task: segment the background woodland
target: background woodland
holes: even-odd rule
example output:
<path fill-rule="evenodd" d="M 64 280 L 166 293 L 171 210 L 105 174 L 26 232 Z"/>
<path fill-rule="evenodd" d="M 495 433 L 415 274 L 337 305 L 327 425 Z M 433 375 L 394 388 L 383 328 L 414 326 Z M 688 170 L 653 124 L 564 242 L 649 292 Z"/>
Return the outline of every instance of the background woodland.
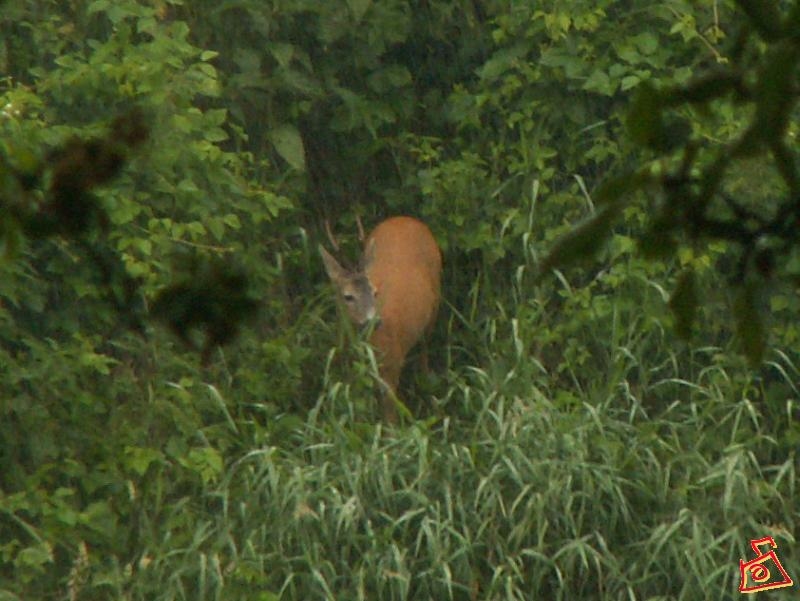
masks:
<path fill-rule="evenodd" d="M 800 359 L 799 181 L 796 152 L 800 2 L 701 1 L 286 0 L 5 0 L 0 9 L 0 599 L 258 600 L 297 599 L 738 599 L 739 560 L 752 558 L 749 540 L 771 535 L 787 573 L 800 579 L 797 519 Z M 443 304 L 431 347 L 433 374 L 419 375 L 412 356 L 402 384 L 412 418 L 390 432 L 377 419 L 374 355 L 338 313 L 316 249 L 330 223 L 347 257 L 357 257 L 356 216 L 369 228 L 394 213 L 415 215 L 428 223 L 444 251 Z M 796 587 L 774 591 L 774 598 L 795 598 Z"/>

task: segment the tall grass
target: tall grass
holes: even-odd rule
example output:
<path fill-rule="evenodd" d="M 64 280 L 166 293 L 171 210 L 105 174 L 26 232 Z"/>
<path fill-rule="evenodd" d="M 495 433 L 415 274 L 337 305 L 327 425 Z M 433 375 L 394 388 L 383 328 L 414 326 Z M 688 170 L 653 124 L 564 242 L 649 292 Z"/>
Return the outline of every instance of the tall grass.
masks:
<path fill-rule="evenodd" d="M 738 560 L 749 556 L 748 540 L 770 534 L 779 541 L 779 555 L 790 574 L 800 574 L 794 536 L 796 468 L 793 454 L 769 465 L 762 462 L 779 444 L 764 428 L 764 418 L 749 397 L 732 398 L 717 382 L 654 382 L 644 395 L 654 395 L 668 386 L 675 401 L 649 413 L 635 407 L 619 380 L 608 397 L 576 399 L 567 391 L 542 386 L 527 397 L 504 394 L 484 372 L 452 373 L 451 404 L 469 395 L 484 402 L 471 421 L 444 419 L 427 426 L 423 421 L 390 432 L 379 426 L 358 428 L 325 411 L 304 423 L 292 446 L 275 444 L 249 451 L 231 463 L 217 484 L 197 498 L 186 498 L 172 506 L 150 530 L 153 537 L 136 570 L 128 597 L 171 599 L 664 599 L 727 599 L 738 595 Z"/>
<path fill-rule="evenodd" d="M 800 579 L 800 554 L 797 549 L 797 370 L 794 352 L 776 350 L 764 371 L 750 371 L 726 347 L 682 348 L 642 306 L 664 301 L 656 286 L 645 285 L 655 298 L 623 294 L 601 273 L 580 291 L 563 278 L 537 298 L 524 295 L 526 269 L 517 269 L 513 302 L 482 297 L 481 310 L 466 318 L 451 311 L 451 330 L 465 329 L 439 354 L 447 359 L 438 379 L 412 402 L 417 418 L 389 430 L 375 420 L 373 385 L 376 358 L 366 346 L 348 342 L 346 353 L 308 350 L 304 336 L 335 335 L 318 304 L 303 314 L 311 325 L 286 334 L 292 343 L 264 342 L 264 361 L 242 373 L 232 365 L 225 386 L 211 386 L 189 377 L 168 382 L 148 379 L 148 402 L 115 409 L 110 418 L 83 412 L 70 425 L 73 433 L 85 432 L 85 423 L 108 424 L 109 454 L 96 469 L 87 462 L 75 483 L 42 481 L 40 493 L 0 498 L 3 523 L 28 528 L 14 540 L 42 539 L 21 552 L 0 545 L 0 554 L 26 567 L 25 583 L 0 583 L 0 601 L 23 598 L 26 590 L 49 598 L 155 600 L 520 600 L 540 599 L 637 600 L 738 599 L 739 560 L 752 558 L 749 540 L 770 535 L 779 543 L 778 554 L 789 574 Z M 296 345 L 303 348 L 275 377 L 267 369 Z M 291 397 L 292 386 L 316 387 L 324 382 L 315 404 L 304 390 Z M 797 588 L 770 592 L 770 598 L 792 598 Z M 43 567 L 57 566 L 60 576 L 45 575 Z"/>

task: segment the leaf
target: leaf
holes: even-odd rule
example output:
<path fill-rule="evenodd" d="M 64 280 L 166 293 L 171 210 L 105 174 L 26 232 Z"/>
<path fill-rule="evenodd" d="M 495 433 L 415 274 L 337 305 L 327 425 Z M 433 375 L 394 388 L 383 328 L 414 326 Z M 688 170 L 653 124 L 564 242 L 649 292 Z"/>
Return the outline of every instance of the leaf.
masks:
<path fill-rule="evenodd" d="M 270 139 L 278 154 L 291 166 L 299 171 L 305 171 L 305 156 L 303 140 L 297 128 L 292 125 L 286 124 L 273 130 L 270 134 Z"/>
<path fill-rule="evenodd" d="M 737 290 L 733 310 L 736 326 L 736 330 L 742 346 L 743 352 L 751 365 L 756 366 L 762 362 L 766 346 L 766 336 L 761 315 L 756 305 L 756 283 L 748 282 Z"/>
<path fill-rule="evenodd" d="M 598 92 L 605 95 L 611 96 L 615 92 L 616 86 L 616 82 L 611 79 L 607 73 L 602 70 L 597 69 L 589 76 L 582 87 L 585 90 Z"/>
<path fill-rule="evenodd" d="M 354 21 L 357 23 L 361 21 L 364 15 L 370 6 L 371 4 L 371 0 L 347 0 L 347 4 L 349 8 Z"/>
<path fill-rule="evenodd" d="M 94 369 L 97 372 L 104 375 L 108 375 L 110 372 L 110 367 L 115 365 L 119 362 L 111 357 L 90 351 L 84 351 L 78 355 L 78 361 L 80 365 Z"/>
<path fill-rule="evenodd" d="M 241 228 L 241 223 L 237 214 L 228 214 L 223 217 L 223 222 L 229 227 L 237 230 Z"/>
<path fill-rule="evenodd" d="M 220 142 L 227 140 L 229 136 L 226 131 L 221 128 L 215 128 L 211 128 L 203 130 L 203 136 L 205 140 L 213 143 Z"/>
<path fill-rule="evenodd" d="M 636 47 L 627 43 L 617 48 L 617 55 L 624 61 L 632 65 L 637 65 L 642 62 L 642 56 Z"/>
<path fill-rule="evenodd" d="M 276 42 L 270 45 L 269 50 L 272 55 L 281 67 L 288 67 L 292 60 L 295 50 L 292 44 Z"/>
<path fill-rule="evenodd" d="M 25 568 L 39 572 L 46 573 L 45 564 L 52 564 L 54 560 L 52 546 L 46 541 L 41 541 L 36 544 L 25 548 L 18 554 L 14 560 L 15 567 L 20 568 Z"/>
<path fill-rule="evenodd" d="M 89 15 L 106 10 L 110 4 L 110 0 L 96 0 L 90 4 L 86 10 Z"/>
<path fill-rule="evenodd" d="M 548 255 L 542 261 L 540 265 L 540 272 L 546 272 L 552 269 L 565 266 L 593 255 L 606 240 L 611 232 L 611 226 L 624 205 L 620 203 L 604 205 L 593 215 L 571 230 L 556 240 Z"/>
<path fill-rule="evenodd" d="M 338 40 L 347 35 L 351 30 L 352 25 L 345 12 L 337 9 L 332 11 L 322 11 L 318 12 L 317 28 L 319 39 L 325 45 L 333 44 Z"/>
<path fill-rule="evenodd" d="M 276 217 L 282 211 L 290 210 L 294 208 L 293 202 L 288 198 L 284 196 L 278 195 L 268 191 L 260 191 L 254 194 L 254 197 L 267 211 L 270 217 Z M 257 212 L 251 216 L 257 224 L 267 216 Z"/>
<path fill-rule="evenodd" d="M 660 95 L 656 89 L 650 83 L 644 83 L 639 86 L 631 107 L 627 115 L 626 124 L 631 138 L 637 143 L 643 146 L 654 146 L 658 140 L 664 136 L 664 127 L 661 113 L 662 103 Z"/>
<path fill-rule="evenodd" d="M 626 196 L 642 188 L 651 183 L 654 179 L 647 170 L 638 170 L 640 171 L 624 173 L 622 175 L 605 179 L 594 194 L 594 198 L 598 204 L 606 204 L 620 201 Z"/>
<path fill-rule="evenodd" d="M 101 533 L 107 536 L 113 533 L 115 528 L 115 521 L 116 517 L 108 500 L 100 500 L 89 503 L 80 514 L 80 523 L 88 529 L 97 533 Z"/>
<path fill-rule="evenodd" d="M 790 305 L 789 299 L 785 295 L 779 294 L 771 297 L 770 302 L 770 310 L 774 313 L 787 309 Z"/>
<path fill-rule="evenodd" d="M 195 182 L 187 178 L 180 181 L 177 186 L 177 190 L 185 193 L 192 194 L 196 193 L 200 190 Z"/>
<path fill-rule="evenodd" d="M 633 41 L 642 54 L 649 55 L 655 52 L 658 48 L 659 44 L 658 39 L 653 33 L 645 32 L 632 38 Z"/>
<path fill-rule="evenodd" d="M 385 94 L 392 93 L 392 89 L 403 87 L 409 85 L 412 81 L 412 76 L 405 66 L 391 64 L 369 75 L 368 79 L 368 83 L 371 89 L 379 94 Z"/>
<path fill-rule="evenodd" d="M 199 475 L 202 480 L 205 484 L 215 481 L 222 472 L 223 464 L 223 459 L 219 452 L 210 447 L 204 447 L 191 449 L 187 456 L 178 457 L 178 462 L 185 467 Z"/>
<path fill-rule="evenodd" d="M 739 76 L 729 69 L 715 69 L 691 80 L 684 86 L 674 91 L 667 101 L 673 104 L 680 102 L 703 103 L 720 97 L 733 88 L 740 80 Z"/>
<path fill-rule="evenodd" d="M 691 127 L 686 119 L 677 116 L 671 117 L 668 123 L 664 119 L 663 112 L 666 102 L 667 95 L 663 95 L 651 84 L 643 81 L 638 87 L 633 103 L 626 117 L 626 123 L 630 136 L 636 143 L 661 152 L 668 152 L 684 144 L 691 132 Z"/>
<path fill-rule="evenodd" d="M 620 86 L 622 91 L 626 91 L 635 87 L 641 83 L 641 78 L 637 75 L 629 75 L 624 77 L 621 81 Z"/>
<path fill-rule="evenodd" d="M 503 48 L 496 51 L 478 70 L 478 74 L 481 79 L 491 81 L 496 79 L 503 73 L 516 67 L 518 63 L 528 52 L 528 47 L 524 45 L 519 44 L 508 48 Z M 544 62 L 544 56 L 541 61 Z"/>
<path fill-rule="evenodd" d="M 206 223 L 208 229 L 217 241 L 221 241 L 224 237 L 225 229 L 223 220 L 215 218 L 211 219 L 208 219 Z"/>
<path fill-rule="evenodd" d="M 644 257 L 651 260 L 661 260 L 666 259 L 675 254 L 677 244 L 674 235 L 674 230 L 676 226 L 673 220 L 666 216 L 661 215 L 655 218 L 647 230 L 642 236 L 639 241 L 639 249 Z"/>
<path fill-rule="evenodd" d="M 290 90 L 308 97 L 317 98 L 322 97 L 325 93 L 323 89 L 315 79 L 309 75 L 296 69 L 285 69 L 280 71 L 280 78 Z"/>
<path fill-rule="evenodd" d="M 698 303 L 696 287 L 696 280 L 694 270 L 690 269 L 686 269 L 680 274 L 674 291 L 669 301 L 668 305 L 675 319 L 675 328 L 678 336 L 686 340 L 690 339 L 692 328 L 696 315 Z"/>
<path fill-rule="evenodd" d="M 137 475 L 142 476 L 147 472 L 151 464 L 163 462 L 164 456 L 159 450 L 145 447 L 137 447 L 127 446 L 124 452 L 124 464 L 130 469 L 134 471 Z"/>
<path fill-rule="evenodd" d="M 19 224 L 16 219 L 6 216 L 0 217 L 0 262 L 17 258 L 23 241 L 23 235 Z"/>
<path fill-rule="evenodd" d="M 779 39 L 783 36 L 783 29 L 781 21 L 781 16 L 777 4 L 772 0 L 736 0 L 736 3 L 743 12 L 747 15 L 751 22 L 762 37 L 767 41 L 775 41 Z"/>

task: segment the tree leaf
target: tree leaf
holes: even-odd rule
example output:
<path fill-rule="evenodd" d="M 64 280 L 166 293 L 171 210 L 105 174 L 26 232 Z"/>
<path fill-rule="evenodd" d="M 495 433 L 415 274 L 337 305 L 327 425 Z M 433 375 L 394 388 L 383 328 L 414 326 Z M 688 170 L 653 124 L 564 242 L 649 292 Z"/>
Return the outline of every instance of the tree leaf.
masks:
<path fill-rule="evenodd" d="M 299 171 L 305 171 L 305 154 L 303 140 L 297 128 L 292 125 L 286 124 L 273 130 L 270 134 L 270 139 L 279 155 L 293 167 Z"/>
<path fill-rule="evenodd" d="M 739 7 L 749 18 L 751 22 L 762 37 L 768 41 L 775 41 L 779 39 L 783 36 L 783 30 L 780 12 L 776 3 L 771 0 L 736 0 L 736 3 Z"/>
<path fill-rule="evenodd" d="M 371 0 L 347 0 L 347 4 L 349 8 L 354 21 L 357 23 L 361 21 L 364 15 L 369 8 L 371 4 Z"/>
<path fill-rule="evenodd" d="M 130 469 L 140 476 L 144 476 L 151 464 L 162 462 L 164 458 L 163 454 L 159 450 L 145 447 L 127 446 L 124 452 L 124 464 Z"/>
<path fill-rule="evenodd" d="M 573 229 L 556 240 L 548 255 L 543 259 L 540 265 L 540 272 L 546 272 L 552 269 L 570 264 L 594 254 L 609 236 L 613 222 L 623 206 L 620 202 L 603 206 L 594 214 Z"/>
<path fill-rule="evenodd" d="M 718 68 L 694 78 L 681 88 L 676 89 L 667 101 L 671 104 L 686 102 L 693 103 L 704 103 L 722 96 L 730 90 L 739 82 L 740 78 L 737 73 L 729 69 Z"/>
<path fill-rule="evenodd" d="M 631 138 L 640 145 L 662 152 L 668 152 L 684 144 L 691 132 L 691 127 L 685 118 L 671 115 L 668 121 L 664 119 L 663 110 L 666 106 L 669 94 L 662 94 L 651 83 L 643 82 L 637 86 L 637 91 L 632 105 L 627 115 L 626 124 Z"/>
<path fill-rule="evenodd" d="M 654 147 L 658 145 L 658 141 L 664 137 L 664 126 L 662 116 L 662 99 L 657 90 L 650 84 L 645 82 L 639 86 L 634 97 L 633 103 L 627 115 L 626 124 L 631 138 L 637 143 L 643 146 Z"/>
<path fill-rule="evenodd" d="M 593 195 L 594 198 L 598 205 L 615 203 L 623 200 L 627 195 L 631 194 L 653 182 L 654 178 L 647 169 L 642 169 L 634 172 L 627 172 L 615 177 L 610 177 L 604 180 Z"/>
<path fill-rule="evenodd" d="M 293 58 L 295 50 L 293 45 L 287 43 L 275 42 L 269 46 L 270 55 L 271 54 L 281 67 L 288 67 Z"/>
<path fill-rule="evenodd" d="M 612 80 L 606 72 L 601 69 L 595 69 L 587 79 L 582 87 L 586 90 L 591 91 L 610 96 L 615 92 L 616 86 L 616 82 Z"/>
<path fill-rule="evenodd" d="M 642 54 L 649 55 L 655 52 L 659 46 L 658 38 L 653 33 L 645 32 L 646 33 L 639 34 L 633 37 L 632 40 Z"/>

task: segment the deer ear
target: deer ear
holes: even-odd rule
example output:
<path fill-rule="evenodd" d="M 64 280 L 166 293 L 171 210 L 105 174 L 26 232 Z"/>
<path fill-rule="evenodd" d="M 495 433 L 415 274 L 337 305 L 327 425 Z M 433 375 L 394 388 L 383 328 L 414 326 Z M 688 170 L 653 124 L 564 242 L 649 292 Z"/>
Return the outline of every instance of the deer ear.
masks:
<path fill-rule="evenodd" d="M 360 261 L 360 267 L 361 271 L 366 271 L 371 265 L 375 258 L 375 239 L 373 238 L 368 241 Z"/>
<path fill-rule="evenodd" d="M 344 279 L 348 275 L 346 271 L 326 249 L 320 244 L 318 247 L 326 272 L 331 280 L 335 282 Z"/>

